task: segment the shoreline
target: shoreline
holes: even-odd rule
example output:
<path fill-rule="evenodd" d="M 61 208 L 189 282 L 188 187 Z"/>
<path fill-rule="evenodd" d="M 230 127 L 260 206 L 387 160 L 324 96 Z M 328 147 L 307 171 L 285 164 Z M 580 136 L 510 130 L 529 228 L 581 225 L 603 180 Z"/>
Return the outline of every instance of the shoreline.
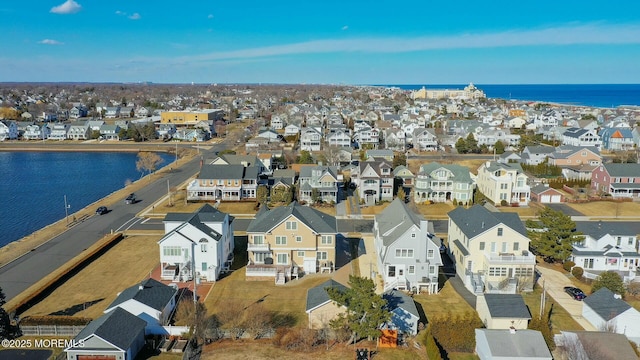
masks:
<path fill-rule="evenodd" d="M 81 143 L 24 143 L 15 140 L 11 142 L 0 142 L 0 152 L 139 152 L 144 151 L 155 152 L 174 153 L 177 143 L 170 144 L 164 143 L 149 143 L 123 144 Z M 180 148 L 186 148 L 183 144 Z"/>

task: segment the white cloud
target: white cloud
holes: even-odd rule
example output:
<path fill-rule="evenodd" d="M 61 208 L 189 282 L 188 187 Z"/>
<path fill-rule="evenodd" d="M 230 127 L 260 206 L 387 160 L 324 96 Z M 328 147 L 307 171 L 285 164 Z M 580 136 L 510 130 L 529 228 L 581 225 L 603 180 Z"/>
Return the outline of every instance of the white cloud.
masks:
<path fill-rule="evenodd" d="M 206 17 L 209 19 L 213 19 L 214 17 L 214 15 L 212 14 L 210 14 Z"/>
<path fill-rule="evenodd" d="M 464 34 L 438 36 L 377 38 L 328 39 L 244 49 L 206 54 L 190 58 L 199 61 L 267 57 L 282 55 L 347 52 L 382 53 L 400 53 L 435 50 L 513 47 L 524 46 L 550 46 L 596 44 L 603 45 L 626 44 L 640 44 L 640 25 L 617 25 L 587 24 L 531 30 L 514 30 L 494 33 Z"/>
<path fill-rule="evenodd" d="M 116 13 L 114 14 L 119 15 L 125 15 L 127 14 L 119 10 L 118 10 L 114 12 Z"/>
<path fill-rule="evenodd" d="M 50 39 L 44 39 L 38 42 L 39 44 L 52 45 L 63 45 L 63 43 L 56 40 Z"/>
<path fill-rule="evenodd" d="M 138 13 L 134 13 L 128 17 L 129 19 L 134 20 L 139 20 L 141 17 L 142 16 Z"/>
<path fill-rule="evenodd" d="M 342 31 L 347 30 L 348 30 L 349 27 L 346 25 L 342 27 L 341 30 L 344 30 Z"/>
<path fill-rule="evenodd" d="M 83 7 L 73 0 L 68 0 L 63 3 L 63 4 L 56 6 L 52 7 L 50 11 L 51 13 L 60 14 L 73 14 L 79 12 L 82 8 Z"/>

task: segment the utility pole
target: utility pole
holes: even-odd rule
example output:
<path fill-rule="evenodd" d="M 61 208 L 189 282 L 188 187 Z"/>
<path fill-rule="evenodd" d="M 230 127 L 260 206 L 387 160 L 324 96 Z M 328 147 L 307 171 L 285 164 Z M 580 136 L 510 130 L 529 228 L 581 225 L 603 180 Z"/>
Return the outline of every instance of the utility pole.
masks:
<path fill-rule="evenodd" d="M 65 193 L 64 197 L 65 211 L 65 215 L 66 225 L 68 225 L 68 210 L 70 207 L 71 206 L 67 204 L 67 198 Z"/>
<path fill-rule="evenodd" d="M 175 160 L 177 166 L 178 156 L 178 143 L 176 140 L 175 145 L 176 143 L 175 154 Z"/>
<path fill-rule="evenodd" d="M 167 179 L 167 188 L 168 192 L 169 206 L 172 206 L 171 196 L 170 187 L 169 179 Z"/>

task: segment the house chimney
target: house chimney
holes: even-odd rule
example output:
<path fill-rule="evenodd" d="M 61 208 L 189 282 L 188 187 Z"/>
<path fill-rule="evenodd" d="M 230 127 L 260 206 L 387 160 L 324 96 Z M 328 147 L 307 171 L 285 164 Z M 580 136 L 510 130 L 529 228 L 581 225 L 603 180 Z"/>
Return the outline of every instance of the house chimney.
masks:
<path fill-rule="evenodd" d="M 510 335 L 511 334 L 516 334 L 516 328 L 512 326 L 509 328 Z"/>
<path fill-rule="evenodd" d="M 142 284 L 139 285 L 139 290 L 144 290 L 144 285 Z"/>

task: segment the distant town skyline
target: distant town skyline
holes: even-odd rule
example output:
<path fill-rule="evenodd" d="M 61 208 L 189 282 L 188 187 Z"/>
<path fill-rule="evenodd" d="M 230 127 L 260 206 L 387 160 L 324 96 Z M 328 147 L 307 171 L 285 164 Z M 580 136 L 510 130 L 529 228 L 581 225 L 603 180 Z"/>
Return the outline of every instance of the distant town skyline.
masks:
<path fill-rule="evenodd" d="M 177 2 L 162 0 L 151 2 L 136 1 L 37 0 L 0 4 L 3 52 L 0 56 L 0 82 L 134 82 L 181 83 L 436 84 L 561 84 L 640 83 L 640 2 L 559 1 L 517 2 L 499 0 L 488 3 L 465 1 L 449 2 L 405 1 L 400 3 L 328 0 L 321 2 L 211 2 L 188 0 Z"/>

